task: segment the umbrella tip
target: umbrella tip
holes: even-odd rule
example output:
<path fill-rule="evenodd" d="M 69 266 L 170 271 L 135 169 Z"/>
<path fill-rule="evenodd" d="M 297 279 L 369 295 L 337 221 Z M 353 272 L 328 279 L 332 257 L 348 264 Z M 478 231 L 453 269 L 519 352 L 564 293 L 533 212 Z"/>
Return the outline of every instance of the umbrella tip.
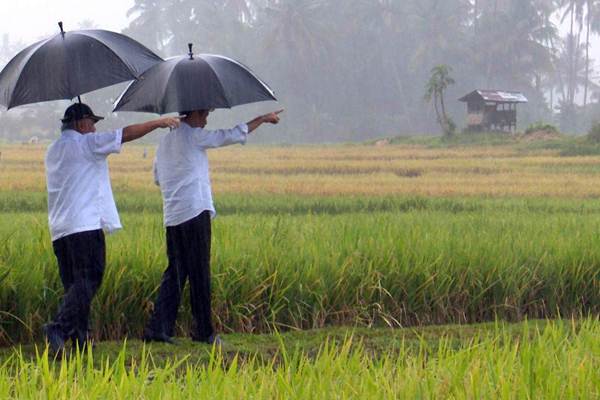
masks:
<path fill-rule="evenodd" d="M 188 43 L 189 52 L 188 55 L 190 56 L 190 60 L 191 60 L 195 59 L 193 57 L 192 46 L 193 48 L 193 43 Z"/>
<path fill-rule="evenodd" d="M 63 23 L 64 22 L 60 21 L 58 23 L 58 27 L 59 25 L 61 35 L 64 37 L 65 31 L 64 33 L 63 27 Z"/>

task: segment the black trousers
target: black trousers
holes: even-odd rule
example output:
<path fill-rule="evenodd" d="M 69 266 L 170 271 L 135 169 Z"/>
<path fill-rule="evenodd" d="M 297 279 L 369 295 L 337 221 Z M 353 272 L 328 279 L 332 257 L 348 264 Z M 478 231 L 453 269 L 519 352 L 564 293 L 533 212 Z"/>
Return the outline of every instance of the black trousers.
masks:
<path fill-rule="evenodd" d="M 105 238 L 102 230 L 94 230 L 69 235 L 54 241 L 53 247 L 58 263 L 60 276 L 64 289 L 63 299 L 53 323 L 62 333 L 64 339 L 72 338 L 81 342 L 87 338 L 90 309 L 91 302 L 101 284 L 105 268 Z"/>
<path fill-rule="evenodd" d="M 192 339 L 204 341 L 214 333 L 211 316 L 210 261 L 211 239 L 211 221 L 209 211 L 205 211 L 197 216 L 179 225 L 166 228 L 168 266 L 163 275 L 157 300 L 154 306 L 154 311 L 146 328 L 146 334 L 151 336 L 163 334 L 173 337 L 176 318 L 186 280 L 189 278 L 191 310 L 194 320 L 194 326 L 192 332 Z"/>

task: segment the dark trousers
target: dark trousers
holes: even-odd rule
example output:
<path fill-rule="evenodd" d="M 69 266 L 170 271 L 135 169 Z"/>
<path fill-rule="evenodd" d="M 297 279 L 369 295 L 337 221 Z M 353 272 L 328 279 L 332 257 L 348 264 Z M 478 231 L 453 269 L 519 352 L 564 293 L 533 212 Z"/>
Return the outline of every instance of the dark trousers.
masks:
<path fill-rule="evenodd" d="M 189 278 L 191 310 L 194 320 L 192 336 L 195 340 L 206 340 L 214 331 L 211 319 L 210 259 L 211 239 L 211 221 L 209 211 L 204 211 L 199 215 L 179 225 L 166 228 L 168 266 L 163 275 L 157 300 L 154 306 L 154 311 L 146 329 L 146 334 L 150 336 L 162 335 L 173 336 L 176 318 L 186 280 Z"/>
<path fill-rule="evenodd" d="M 72 338 L 81 342 L 86 340 L 87 336 L 91 301 L 96 293 L 102 281 L 105 267 L 105 238 L 102 230 L 94 230 L 69 235 L 54 241 L 53 247 L 58 263 L 60 276 L 64 289 L 63 299 L 53 323 L 62 333 L 64 339 Z"/>

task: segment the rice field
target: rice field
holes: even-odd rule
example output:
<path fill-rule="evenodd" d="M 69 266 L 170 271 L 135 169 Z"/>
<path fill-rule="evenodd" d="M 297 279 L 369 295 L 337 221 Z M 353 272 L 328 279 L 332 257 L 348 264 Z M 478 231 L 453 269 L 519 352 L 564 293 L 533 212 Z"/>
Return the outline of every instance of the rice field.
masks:
<path fill-rule="evenodd" d="M 455 212 L 418 210 L 399 213 L 387 212 L 338 214 L 276 215 L 264 214 L 219 216 L 214 223 L 213 288 L 216 323 L 220 330 L 228 332 L 270 332 L 276 329 L 303 329 L 345 324 L 400 326 L 440 323 L 470 323 L 499 318 L 517 320 L 524 317 L 551 318 L 598 314 L 600 302 L 600 216 L 592 215 L 530 213 L 526 211 L 500 211 Z M 163 229 L 159 213 L 127 213 L 122 214 L 125 230 L 108 238 L 108 260 L 105 281 L 94 303 L 94 330 L 102 338 L 118 339 L 128 334 L 138 337 L 149 314 L 166 261 Z M 5 214 L 9 221 L 0 232 L 3 238 L 0 270 L 5 277 L 0 292 L 0 301 L 6 314 L 0 327 L 0 339 L 7 344 L 39 339 L 40 328 L 57 306 L 62 293 L 43 213 Z M 181 335 L 188 331 L 190 320 L 186 304 L 179 319 Z"/>
<path fill-rule="evenodd" d="M 268 398 L 306 397 L 319 392 L 328 398 L 600 398 L 598 320 L 600 308 L 600 156 L 564 156 L 558 147 L 513 145 L 437 147 L 416 144 L 381 146 L 355 145 L 288 147 L 230 147 L 210 152 L 212 181 L 218 216 L 214 221 L 212 263 L 214 319 L 219 331 L 229 335 L 255 335 L 346 327 L 402 333 L 407 326 L 424 333 L 429 325 L 454 324 L 461 329 L 486 321 L 521 321 L 531 317 L 557 320 L 537 329 L 508 336 L 503 328 L 491 327 L 485 337 L 474 335 L 457 342 L 420 343 L 391 351 L 370 348 L 350 339 L 302 351 L 272 350 L 259 359 L 239 356 L 236 346 L 197 362 L 170 357 L 167 364 L 154 365 L 151 351 L 133 358 L 127 349 L 107 355 L 103 347 L 86 357 L 51 363 L 41 352 L 35 357 L 0 352 L 0 397 L 31 397 L 40 390 L 47 398 L 99 397 L 102 392 L 114 397 L 169 398 L 186 389 L 185 395 Z M 0 151 L 0 347 L 42 342 L 40 327 L 56 311 L 62 290 L 47 228 L 43 146 L 3 145 Z M 160 194 L 152 182 L 151 167 L 154 149 L 149 147 L 147 159 L 142 146 L 125 146 L 123 153 L 110 158 L 112 182 L 124 230 L 107 238 L 107 269 L 103 285 L 92 306 L 92 328 L 97 340 L 127 340 L 134 345 L 151 310 L 166 260 Z M 185 297 L 178 321 L 178 335 L 185 337 L 192 321 Z"/>
<path fill-rule="evenodd" d="M 142 399 L 221 398 L 286 399 L 352 399 L 436 399 L 445 398 L 468 399 L 600 399 L 600 354 L 598 321 L 586 320 L 579 323 L 559 321 L 542 325 L 529 322 L 513 328 L 499 323 L 462 341 L 450 333 L 431 341 L 425 335 L 415 339 L 393 333 L 390 341 L 374 355 L 372 344 L 353 331 L 338 341 L 327 339 L 314 351 L 302 351 L 285 335 L 274 337 L 278 341 L 271 356 L 251 351 L 233 354 L 213 349 L 201 349 L 203 361 L 198 361 L 192 353 L 158 359 L 152 355 L 160 351 L 126 343 L 100 357 L 99 350 L 82 354 L 73 353 L 55 362 L 41 349 L 36 353 L 19 350 L 4 358 L 0 372 L 0 398 L 103 399 L 137 398 Z"/>
<path fill-rule="evenodd" d="M 600 194 L 600 156 L 559 157 L 560 151 L 543 148 L 536 151 L 526 147 L 508 146 L 435 148 L 413 145 L 375 147 L 362 145 L 286 147 L 254 147 L 249 145 L 227 147 L 210 152 L 213 188 L 215 194 L 259 194 L 339 197 L 340 196 L 412 196 L 445 197 L 451 196 L 524 197 L 598 198 Z M 0 147 L 0 188 L 7 191 L 38 192 L 45 190 L 43 163 L 45 145 L 14 145 Z M 142 158 L 143 150 L 142 146 L 126 145 L 122 154 L 110 157 L 112 183 L 116 194 L 126 192 L 158 193 L 152 184 L 151 167 L 155 149 L 148 147 L 148 158 Z"/>

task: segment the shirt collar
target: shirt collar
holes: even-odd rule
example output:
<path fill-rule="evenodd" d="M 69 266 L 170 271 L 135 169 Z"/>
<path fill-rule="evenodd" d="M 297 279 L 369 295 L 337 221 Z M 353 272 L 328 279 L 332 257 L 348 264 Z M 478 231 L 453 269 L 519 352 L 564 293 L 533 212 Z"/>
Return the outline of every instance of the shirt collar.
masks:
<path fill-rule="evenodd" d="M 180 128 L 183 127 L 184 129 L 191 130 L 197 130 L 195 129 L 205 130 L 206 126 L 204 128 L 200 127 L 193 127 L 187 123 L 182 121 L 180 123 Z"/>
<path fill-rule="evenodd" d="M 78 131 L 70 129 L 66 129 L 61 132 L 61 136 L 68 137 L 68 138 L 77 137 L 81 136 L 81 135 Z"/>

